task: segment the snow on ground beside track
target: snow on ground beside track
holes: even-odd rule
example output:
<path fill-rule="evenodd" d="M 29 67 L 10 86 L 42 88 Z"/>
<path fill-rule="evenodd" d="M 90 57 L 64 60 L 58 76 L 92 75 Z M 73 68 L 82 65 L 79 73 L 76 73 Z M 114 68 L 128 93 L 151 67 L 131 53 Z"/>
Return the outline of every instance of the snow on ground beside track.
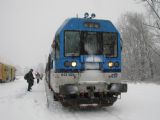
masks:
<path fill-rule="evenodd" d="M 124 120 L 160 120 L 160 115 L 159 117 L 160 111 L 160 96 L 159 91 L 160 93 L 160 87 L 159 85 L 151 84 L 129 84 L 128 90 L 127 94 L 122 94 L 122 99 L 118 101 L 117 102 L 114 107 L 115 111 L 114 114 L 116 113 L 118 116 Z"/>
<path fill-rule="evenodd" d="M 47 107 L 47 102 L 44 82 L 44 80 L 39 82 L 41 83 L 37 85 L 36 80 L 33 87 L 32 88 L 32 92 L 27 92 L 27 84 L 23 77 L 21 77 L 13 82 L 0 84 L 0 119 L 3 120 L 101 120 L 156 120 L 160 120 L 160 114 L 159 116 L 160 106 L 160 95 L 159 93 L 160 89 L 160 85 L 148 84 L 129 84 L 127 93 L 123 93 L 120 100 L 117 100 L 115 104 L 113 106 L 99 109 L 85 109 L 77 110 L 69 109 L 62 107 L 60 103 L 52 101 L 54 99 L 50 99 L 50 108 Z M 50 97 L 52 98 L 52 94 Z"/>

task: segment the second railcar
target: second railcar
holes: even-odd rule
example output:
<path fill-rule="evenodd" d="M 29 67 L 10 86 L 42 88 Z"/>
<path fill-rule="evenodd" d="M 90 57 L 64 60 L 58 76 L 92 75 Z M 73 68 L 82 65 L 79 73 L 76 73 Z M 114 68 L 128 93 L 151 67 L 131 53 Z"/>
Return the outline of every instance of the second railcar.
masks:
<path fill-rule="evenodd" d="M 15 80 L 15 72 L 16 70 L 14 66 L 13 68 L 13 66 L 2 63 L 0 63 L 0 82 L 6 82 Z"/>

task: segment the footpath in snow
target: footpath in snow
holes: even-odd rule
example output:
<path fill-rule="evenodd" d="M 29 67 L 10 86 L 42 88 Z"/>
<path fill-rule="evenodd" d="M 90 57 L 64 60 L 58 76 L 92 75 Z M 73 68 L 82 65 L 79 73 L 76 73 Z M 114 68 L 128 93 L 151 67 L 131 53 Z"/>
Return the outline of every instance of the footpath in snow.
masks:
<path fill-rule="evenodd" d="M 68 109 L 61 106 L 62 105 L 58 102 L 51 101 L 49 109 L 48 107 L 45 89 L 45 81 L 43 80 L 38 84 L 35 82 L 31 92 L 27 92 L 27 84 L 23 77 L 19 77 L 19 79 L 18 79 L 13 82 L 0 84 L 0 119 L 3 120 L 101 120 L 156 120 L 160 120 L 160 114 L 159 116 L 160 106 L 160 95 L 159 93 L 160 89 L 160 85 L 148 84 L 129 84 L 127 93 L 122 94 L 121 99 L 116 102 L 113 106 L 99 109 L 75 110 Z"/>

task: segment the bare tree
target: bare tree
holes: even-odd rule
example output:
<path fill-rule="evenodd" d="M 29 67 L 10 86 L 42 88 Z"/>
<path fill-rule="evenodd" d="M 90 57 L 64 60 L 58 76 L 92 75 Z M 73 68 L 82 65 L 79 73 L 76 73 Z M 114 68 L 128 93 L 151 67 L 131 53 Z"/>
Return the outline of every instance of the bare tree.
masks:
<path fill-rule="evenodd" d="M 147 17 L 149 14 L 149 24 L 146 23 L 145 25 L 147 25 L 149 27 L 156 28 L 154 29 L 160 30 L 160 0 L 140 0 L 142 2 L 145 2 L 147 7 L 148 12 Z M 138 0 L 136 0 L 138 1 L 140 1 Z"/>
<path fill-rule="evenodd" d="M 153 33 L 152 34 L 154 35 L 152 38 L 153 43 L 154 41 L 155 46 L 156 46 L 158 47 L 154 48 L 154 51 L 158 53 L 159 51 L 159 46 L 156 45 L 159 44 L 160 44 L 160 40 L 159 42 L 160 36 L 160 0 L 137 0 L 135 1 L 140 1 L 144 3 L 147 3 L 145 4 L 147 9 L 147 13 L 145 19 L 146 17 L 146 21 L 142 23 L 144 24 L 144 25 L 148 27 L 149 31 Z"/>
<path fill-rule="evenodd" d="M 123 55 L 124 71 L 124 76 L 132 80 L 144 80 L 149 78 L 153 78 L 154 73 L 153 71 L 152 56 L 152 52 L 149 48 L 147 44 L 151 42 L 150 39 L 152 35 L 148 30 L 146 26 L 144 26 L 143 22 L 145 21 L 143 15 L 135 13 L 125 13 L 119 20 L 119 24 L 118 22 L 119 29 L 121 33 L 123 41 Z"/>

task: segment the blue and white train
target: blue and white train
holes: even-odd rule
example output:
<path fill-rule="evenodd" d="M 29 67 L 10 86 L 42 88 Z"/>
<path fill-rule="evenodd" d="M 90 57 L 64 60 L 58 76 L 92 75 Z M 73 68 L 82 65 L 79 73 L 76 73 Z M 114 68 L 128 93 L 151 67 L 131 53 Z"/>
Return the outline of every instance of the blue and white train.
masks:
<path fill-rule="evenodd" d="M 109 106 L 113 104 L 121 94 L 123 92 L 127 92 L 127 83 L 121 83 L 121 40 L 119 32 L 111 22 L 107 20 L 95 19 L 92 18 L 96 16 L 93 13 L 91 17 L 86 13 L 84 18 L 71 18 L 64 21 L 64 22 L 57 31 L 55 37 L 52 44 L 51 51 L 48 57 L 48 61 L 46 67 L 46 78 L 49 88 L 53 91 L 54 95 L 54 100 L 59 101 L 65 106 L 77 106 L 86 105 Z"/>

